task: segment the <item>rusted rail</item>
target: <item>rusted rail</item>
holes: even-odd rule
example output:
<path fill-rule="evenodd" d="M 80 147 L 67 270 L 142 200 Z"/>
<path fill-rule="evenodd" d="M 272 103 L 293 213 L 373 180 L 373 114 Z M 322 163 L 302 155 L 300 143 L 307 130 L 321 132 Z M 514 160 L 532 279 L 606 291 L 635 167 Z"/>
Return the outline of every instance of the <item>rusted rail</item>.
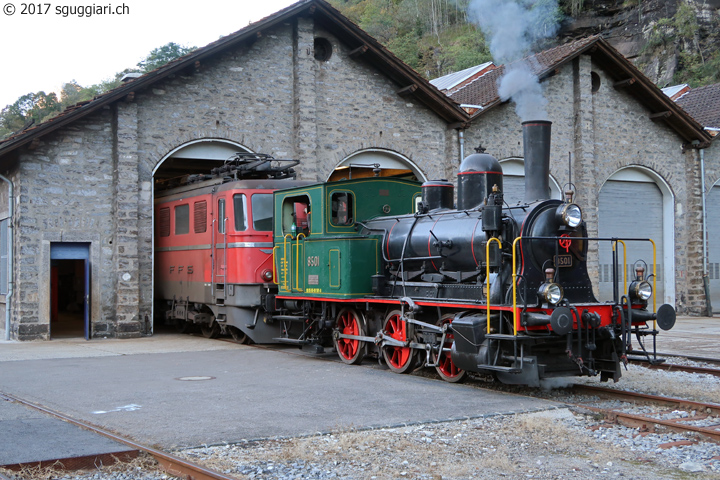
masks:
<path fill-rule="evenodd" d="M 594 386 L 574 385 L 571 390 L 573 394 L 586 395 L 594 395 L 604 398 L 620 400 L 627 402 L 660 405 L 678 409 L 695 411 L 709 415 L 720 415 L 720 405 L 667 397 L 658 396 Z M 609 420 L 630 427 L 646 430 L 653 430 L 659 425 L 676 432 L 694 432 L 720 444 L 720 429 L 707 427 L 700 427 L 683 423 L 690 421 L 702 419 L 702 416 L 665 420 L 606 409 L 579 404 L 582 407 L 604 415 Z M 716 427 L 720 427 L 719 423 Z"/>
<path fill-rule="evenodd" d="M 50 415 L 118 442 L 147 453 L 157 460 L 163 470 L 172 475 L 178 476 L 186 480 L 237 480 L 236 478 L 227 476 L 183 459 L 174 455 L 138 443 L 93 425 L 33 403 L 10 394 L 0 392 L 0 396 Z"/>
<path fill-rule="evenodd" d="M 641 365 L 646 368 L 659 370 L 670 371 L 668 372 L 677 371 L 691 373 L 706 374 L 718 377 L 720 377 L 720 369 L 717 369 L 705 367 L 700 367 L 688 366 L 664 363 L 660 364 L 651 364 L 645 360 L 634 360 L 633 358 L 632 362 Z"/>

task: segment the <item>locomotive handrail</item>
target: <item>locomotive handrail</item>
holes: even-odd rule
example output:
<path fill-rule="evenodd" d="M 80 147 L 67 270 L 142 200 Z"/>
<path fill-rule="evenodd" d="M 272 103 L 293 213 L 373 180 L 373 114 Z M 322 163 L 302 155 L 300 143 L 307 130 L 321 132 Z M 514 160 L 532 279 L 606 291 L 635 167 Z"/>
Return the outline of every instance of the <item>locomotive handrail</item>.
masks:
<path fill-rule="evenodd" d="M 288 267 L 287 269 L 288 263 L 287 246 L 288 244 L 287 239 L 289 236 L 291 241 L 293 239 L 292 235 L 289 233 L 284 235 L 283 240 L 283 259 L 285 267 L 284 280 L 284 289 L 286 292 L 290 292 L 292 287 L 290 279 L 290 284 L 288 287 Z"/>
<path fill-rule="evenodd" d="M 513 268 L 513 272 L 512 276 L 513 280 L 513 335 L 517 336 L 517 294 L 517 267 L 516 262 L 517 258 L 516 255 L 517 247 L 517 243 L 524 237 L 520 236 L 514 240 L 512 248 Z M 527 303 L 527 299 L 525 299 L 526 305 Z"/>
<path fill-rule="evenodd" d="M 300 251 L 299 253 L 300 245 L 300 237 L 306 237 L 305 233 L 298 233 L 295 239 L 296 243 L 295 247 L 296 251 L 295 255 L 296 259 L 296 270 L 295 274 L 296 283 L 295 288 L 299 291 L 304 291 L 304 289 L 301 290 L 299 284 L 299 263 Z"/>
<path fill-rule="evenodd" d="M 623 248 L 623 281 L 624 279 L 623 287 L 623 291 L 627 292 L 627 247 L 624 241 L 618 238 L 613 244 L 613 250 L 616 250 L 616 246 L 618 242 L 622 244 Z"/>
<path fill-rule="evenodd" d="M 657 312 L 656 304 L 657 296 L 655 293 L 656 291 L 656 269 L 657 265 L 656 258 L 656 243 L 651 239 L 647 239 L 652 243 L 653 249 L 653 312 Z M 657 331 L 656 318 L 653 321 L 653 329 Z"/>
<path fill-rule="evenodd" d="M 276 268 L 275 261 L 276 257 L 275 252 L 279 247 L 279 245 L 274 247 L 273 246 L 272 255 L 271 253 L 272 259 L 272 281 L 274 284 L 279 286 L 279 282 L 276 279 Z"/>
<path fill-rule="evenodd" d="M 502 249 L 502 242 L 497 237 L 491 237 L 486 244 L 486 281 L 487 287 L 486 296 L 487 318 L 487 334 L 490 334 L 490 316 L 491 318 L 490 309 L 490 270 L 489 251 L 490 245 L 494 240 L 499 244 L 499 248 Z"/>

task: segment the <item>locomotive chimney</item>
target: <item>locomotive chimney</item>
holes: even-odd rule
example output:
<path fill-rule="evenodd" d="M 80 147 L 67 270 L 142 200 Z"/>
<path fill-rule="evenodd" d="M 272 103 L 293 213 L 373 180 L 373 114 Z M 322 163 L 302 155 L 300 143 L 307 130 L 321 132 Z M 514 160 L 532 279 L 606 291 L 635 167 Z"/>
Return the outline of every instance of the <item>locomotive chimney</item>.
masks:
<path fill-rule="evenodd" d="M 523 129 L 523 137 L 525 164 L 524 168 L 525 182 L 525 202 L 528 203 L 549 198 L 549 174 L 550 152 L 551 126 L 552 122 L 544 120 L 537 121 L 527 121 L 522 123 Z"/>

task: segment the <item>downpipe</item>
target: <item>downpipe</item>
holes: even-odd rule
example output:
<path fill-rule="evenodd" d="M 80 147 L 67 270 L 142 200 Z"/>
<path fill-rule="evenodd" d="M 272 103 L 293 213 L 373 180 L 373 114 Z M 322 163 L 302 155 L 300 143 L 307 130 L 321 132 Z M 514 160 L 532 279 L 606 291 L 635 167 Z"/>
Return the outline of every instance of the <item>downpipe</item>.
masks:
<path fill-rule="evenodd" d="M 702 211 L 702 239 L 703 273 L 702 277 L 706 302 L 706 316 L 711 317 L 713 316 L 713 312 L 710 294 L 710 290 L 707 259 L 707 222 L 706 199 L 705 172 L 704 149 L 700 149 L 701 183 Z"/>
<path fill-rule="evenodd" d="M 13 247 L 13 219 L 14 197 L 14 189 L 12 181 L 6 177 L 0 174 L 0 180 L 7 182 L 8 186 L 8 212 L 9 218 L 7 232 L 8 258 L 7 265 L 7 276 L 8 288 L 6 296 L 5 327 L 5 340 L 10 341 L 11 309 L 11 302 L 13 294 L 13 260 L 14 256 Z"/>

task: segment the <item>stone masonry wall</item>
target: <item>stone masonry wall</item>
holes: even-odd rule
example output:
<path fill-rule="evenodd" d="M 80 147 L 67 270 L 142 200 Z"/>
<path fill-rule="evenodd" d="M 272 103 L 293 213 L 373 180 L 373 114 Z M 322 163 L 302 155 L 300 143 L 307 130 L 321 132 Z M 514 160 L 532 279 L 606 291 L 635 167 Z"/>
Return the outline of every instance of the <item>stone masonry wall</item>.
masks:
<path fill-rule="evenodd" d="M 700 234 L 699 178 L 697 152 L 683 151 L 681 138 L 661 122 L 655 123 L 649 119 L 647 110 L 625 91 L 612 88 L 613 81 L 591 62 L 590 57 L 584 56 L 565 66 L 555 75 L 543 81 L 543 88 L 548 104 L 548 115 L 553 124 L 550 173 L 562 187 L 568 180 L 568 152 L 572 152 L 573 178 L 578 194 L 575 200 L 583 209 L 590 236 L 597 236 L 599 192 L 605 181 L 621 167 L 640 166 L 651 172 L 668 185 L 674 196 L 675 204 L 675 286 L 676 307 L 680 313 L 700 313 L 704 302 L 701 273 L 702 264 Z M 523 158 L 521 122 L 514 111 L 514 103 L 505 103 L 479 117 L 465 134 L 470 147 L 480 143 L 498 159 Z M 589 270 L 592 278 L 598 275 L 597 247 L 590 251 Z M 591 86 L 591 71 L 600 75 L 600 88 L 593 94 Z M 642 223 L 638 222 L 638 236 L 642 236 Z"/>

